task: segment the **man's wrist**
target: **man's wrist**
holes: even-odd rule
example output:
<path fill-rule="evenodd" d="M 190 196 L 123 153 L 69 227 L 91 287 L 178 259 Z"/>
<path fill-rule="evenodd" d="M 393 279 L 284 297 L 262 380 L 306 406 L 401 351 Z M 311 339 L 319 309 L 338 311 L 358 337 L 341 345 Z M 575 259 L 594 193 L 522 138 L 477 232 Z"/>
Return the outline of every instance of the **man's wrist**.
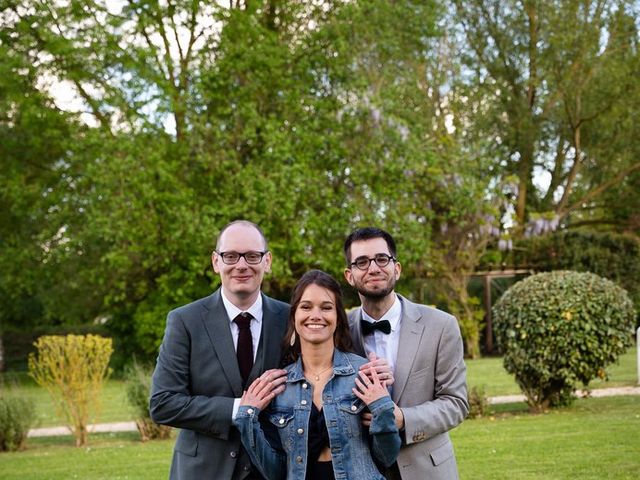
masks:
<path fill-rule="evenodd" d="M 401 408 L 394 404 L 394 415 L 397 428 L 401 431 L 404 430 L 405 426 L 404 419 L 404 415 Z"/>

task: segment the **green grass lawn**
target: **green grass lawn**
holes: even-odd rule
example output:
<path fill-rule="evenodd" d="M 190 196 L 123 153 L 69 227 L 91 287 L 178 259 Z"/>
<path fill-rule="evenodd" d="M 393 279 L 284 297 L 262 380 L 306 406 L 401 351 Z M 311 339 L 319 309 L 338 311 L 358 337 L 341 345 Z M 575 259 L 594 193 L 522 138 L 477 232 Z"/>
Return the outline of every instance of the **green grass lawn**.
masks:
<path fill-rule="evenodd" d="M 98 480 L 151 479 L 155 480 L 168 478 L 174 440 L 153 441 L 144 443 L 140 442 L 137 432 L 112 434 L 91 434 L 89 440 L 89 446 L 84 448 L 75 448 L 72 436 L 34 438 L 29 440 L 27 450 L 13 453 L 0 453 L 0 477 L 4 480 L 22 479 L 53 480 L 85 479 Z"/>
<path fill-rule="evenodd" d="M 637 479 L 640 468 L 640 397 L 634 396 L 578 399 L 573 406 L 538 415 L 529 414 L 522 403 L 523 410 L 481 419 L 467 420 L 451 433 L 459 465 L 461 478 L 478 480 L 527 479 Z"/>
<path fill-rule="evenodd" d="M 635 479 L 640 468 L 640 396 L 578 399 L 573 406 L 537 415 L 529 414 L 523 404 L 511 405 L 508 413 L 501 413 L 489 418 L 467 420 L 451 433 L 462 479 L 484 480 L 539 479 Z M 174 440 L 141 443 L 136 433 L 91 434 L 88 448 L 75 448 L 71 436 L 30 439 L 27 451 L 0 454 L 0 477 L 4 480 L 123 479 L 167 479 Z"/>

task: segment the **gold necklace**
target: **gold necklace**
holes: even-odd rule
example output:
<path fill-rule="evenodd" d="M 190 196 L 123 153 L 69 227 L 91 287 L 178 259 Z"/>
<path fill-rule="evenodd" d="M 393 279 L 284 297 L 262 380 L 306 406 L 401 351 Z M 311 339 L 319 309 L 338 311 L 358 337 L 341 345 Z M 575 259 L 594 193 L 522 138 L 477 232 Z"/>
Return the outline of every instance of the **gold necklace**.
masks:
<path fill-rule="evenodd" d="M 309 371 L 310 374 L 313 375 L 314 379 L 317 381 L 321 380 L 320 379 L 320 375 L 327 371 L 333 367 L 333 365 L 330 365 L 330 366 L 326 368 L 321 371 L 316 373 L 312 372 Z M 305 376 L 307 372 L 305 370 Z"/>

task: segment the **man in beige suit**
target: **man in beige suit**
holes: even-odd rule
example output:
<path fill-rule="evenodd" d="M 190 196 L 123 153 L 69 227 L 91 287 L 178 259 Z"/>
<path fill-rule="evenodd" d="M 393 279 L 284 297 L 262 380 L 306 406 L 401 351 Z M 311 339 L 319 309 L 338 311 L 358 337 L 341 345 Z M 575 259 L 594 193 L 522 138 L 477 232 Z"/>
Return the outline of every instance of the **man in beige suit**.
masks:
<path fill-rule="evenodd" d="M 354 231 L 345 241 L 344 249 L 347 265 L 344 278 L 358 291 L 362 306 L 349 314 L 349 322 L 356 352 L 365 356 L 373 352 L 379 357 L 387 359 L 395 375 L 395 382 L 391 387 L 397 423 L 402 435 L 402 447 L 396 464 L 384 472 L 386 479 L 419 480 L 429 479 L 446 480 L 458 478 L 456 461 L 448 431 L 461 423 L 468 413 L 466 382 L 466 369 L 463 359 L 463 346 L 458 324 L 454 317 L 437 309 L 414 303 L 394 292 L 394 287 L 401 274 L 401 266 L 396 257 L 396 243 L 389 233 L 377 228 L 363 228 Z"/>

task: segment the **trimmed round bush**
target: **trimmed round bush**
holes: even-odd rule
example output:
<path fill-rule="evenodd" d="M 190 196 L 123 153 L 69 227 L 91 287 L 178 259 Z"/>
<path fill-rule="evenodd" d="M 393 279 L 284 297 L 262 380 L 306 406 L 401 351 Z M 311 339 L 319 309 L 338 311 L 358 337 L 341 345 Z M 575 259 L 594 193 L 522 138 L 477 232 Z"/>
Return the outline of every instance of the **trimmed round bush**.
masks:
<path fill-rule="evenodd" d="M 507 371 L 514 375 L 531 408 L 535 410 L 541 410 L 551 406 L 565 405 L 571 403 L 576 382 L 580 382 L 586 387 L 595 377 L 606 378 L 605 367 L 616 360 L 633 342 L 634 306 L 626 291 L 612 282 L 594 274 L 569 271 L 554 271 L 531 276 L 515 284 L 505 292 L 493 308 L 494 332 L 504 354 L 504 365 Z"/>

